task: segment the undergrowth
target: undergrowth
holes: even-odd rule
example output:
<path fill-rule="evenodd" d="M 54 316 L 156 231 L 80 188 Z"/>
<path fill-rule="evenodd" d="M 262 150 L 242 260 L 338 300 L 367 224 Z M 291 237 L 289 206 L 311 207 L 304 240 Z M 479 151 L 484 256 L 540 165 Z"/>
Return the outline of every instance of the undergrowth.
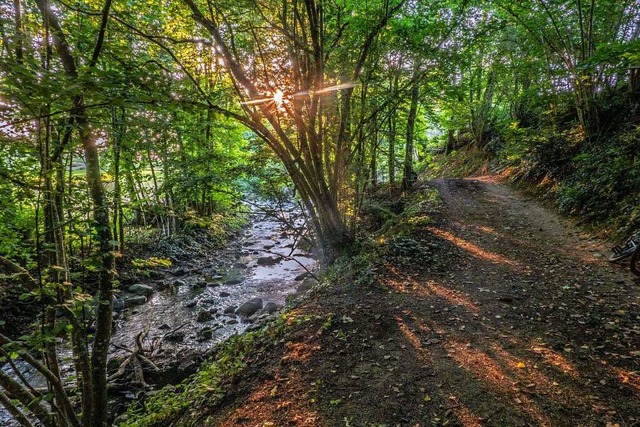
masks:
<path fill-rule="evenodd" d="M 466 147 L 447 156 L 441 154 L 430 157 L 426 175 L 433 177 L 463 177 L 486 173 L 500 173 L 519 185 L 541 197 L 551 200 L 561 212 L 579 219 L 584 224 L 589 224 L 621 237 L 640 227 L 640 125 L 633 124 L 621 125 L 588 142 L 576 126 L 540 125 L 534 128 L 519 128 L 515 126 L 504 130 L 504 139 L 490 162 L 483 151 L 472 146 Z"/>

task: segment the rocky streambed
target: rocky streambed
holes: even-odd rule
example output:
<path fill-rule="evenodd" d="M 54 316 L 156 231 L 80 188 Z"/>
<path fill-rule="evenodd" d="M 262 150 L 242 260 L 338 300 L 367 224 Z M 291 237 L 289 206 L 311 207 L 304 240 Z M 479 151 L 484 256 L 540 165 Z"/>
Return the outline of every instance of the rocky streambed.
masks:
<path fill-rule="evenodd" d="M 183 256 L 173 267 L 153 272 L 152 277 L 141 280 L 123 280 L 114 303 L 114 329 L 109 360 L 110 393 L 113 397 L 114 413 L 123 411 L 127 401 L 140 398 L 147 393 L 166 384 L 178 382 L 195 371 L 217 343 L 250 328 L 256 328 L 276 314 L 284 305 L 289 296 L 308 290 L 316 282 L 311 272 L 317 264 L 311 253 L 298 248 L 300 233 L 304 226 L 302 220 L 293 218 L 296 212 L 292 207 L 291 213 L 281 212 L 279 218 L 257 211 L 251 213 L 248 227 L 224 249 L 198 256 Z M 25 365 L 20 365 L 24 376 L 37 387 L 44 387 L 46 383 Z M 12 425 L 8 415 L 0 411 L 0 425 Z M 68 351 L 61 349 L 61 354 L 69 356 Z"/>
<path fill-rule="evenodd" d="M 254 212 L 251 217 L 249 226 L 223 250 L 209 254 L 203 259 L 184 260 L 154 280 L 122 285 L 123 291 L 116 300 L 116 326 L 112 341 L 112 352 L 109 364 L 115 391 L 120 391 L 127 399 L 137 399 L 139 393 L 144 393 L 146 384 L 162 385 L 179 381 L 193 372 L 215 344 L 250 328 L 255 328 L 280 310 L 290 295 L 308 290 L 315 281 L 311 272 L 317 264 L 312 254 L 297 248 L 298 236 L 303 226 L 301 220 L 288 219 L 288 224 L 270 215 Z M 144 358 L 133 360 L 135 351 L 144 353 Z M 119 387 L 117 375 L 120 371 L 123 379 Z M 132 383 L 131 373 L 137 369 Z"/>

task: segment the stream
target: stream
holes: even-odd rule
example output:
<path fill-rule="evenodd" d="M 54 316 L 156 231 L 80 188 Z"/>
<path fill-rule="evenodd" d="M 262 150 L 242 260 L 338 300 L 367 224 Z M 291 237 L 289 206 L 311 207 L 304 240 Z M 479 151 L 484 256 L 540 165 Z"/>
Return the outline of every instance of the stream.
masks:
<path fill-rule="evenodd" d="M 250 214 L 249 225 L 223 249 L 204 256 L 183 260 L 154 279 L 121 284 L 122 292 L 115 301 L 114 325 L 109 364 L 112 374 L 136 346 L 136 337 L 140 336 L 145 353 L 160 369 L 156 372 L 147 365 L 144 370 L 144 381 L 156 387 L 179 381 L 194 372 L 213 346 L 235 334 L 242 333 L 256 321 L 263 320 L 284 306 L 289 295 L 308 289 L 312 281 L 307 271 L 315 268 L 316 262 L 311 253 L 297 248 L 296 232 L 305 226 L 293 205 L 287 205 L 288 211 L 279 213 L 284 221 L 254 209 Z M 138 398 L 143 389 L 140 385 L 131 384 L 131 374 L 127 380 L 113 388 L 111 394 L 120 395 L 120 410 L 124 402 Z M 17 363 L 27 380 L 35 387 L 46 387 L 46 382 L 24 364 Z M 0 426 L 17 426 L 0 406 Z M 62 347 L 63 370 L 71 371 L 69 362 L 70 352 Z M 3 371 L 11 373 L 10 366 L 3 366 Z M 285 227 L 285 221 L 294 227 Z"/>

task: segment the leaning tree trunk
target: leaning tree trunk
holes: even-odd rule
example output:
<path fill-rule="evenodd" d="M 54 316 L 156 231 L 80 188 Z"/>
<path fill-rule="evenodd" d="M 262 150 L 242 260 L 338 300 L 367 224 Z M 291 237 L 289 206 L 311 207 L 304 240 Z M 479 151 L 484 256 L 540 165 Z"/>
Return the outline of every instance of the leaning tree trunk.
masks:
<path fill-rule="evenodd" d="M 268 145 L 285 166 L 307 209 L 326 258 L 332 259 L 340 248 L 353 242 L 354 236 L 346 223 L 347 212 L 352 211 L 350 192 L 345 190 L 348 180 L 346 175 L 352 160 L 353 143 L 350 129 L 353 119 L 359 119 L 352 114 L 352 95 L 355 82 L 361 81 L 361 73 L 380 33 L 391 19 L 402 7 L 407 0 L 399 0 L 393 5 L 388 1 L 381 7 L 382 13 L 360 47 L 352 74 L 344 73 L 341 86 L 341 106 L 333 112 L 319 107 L 321 98 L 328 88 L 325 64 L 330 53 L 324 47 L 326 29 L 323 14 L 323 2 L 312 0 L 296 3 L 284 2 L 279 24 L 290 37 L 280 37 L 282 52 L 297 52 L 291 60 L 293 84 L 282 89 L 290 91 L 285 104 L 281 95 L 278 108 L 272 88 L 268 90 L 253 73 L 245 57 L 239 54 L 233 39 L 233 29 L 226 26 L 224 19 L 216 19 L 219 10 L 204 14 L 195 0 L 182 0 L 191 9 L 193 19 L 203 26 L 211 35 L 219 53 L 224 59 L 224 65 L 242 103 L 244 113 L 240 114 L 209 104 L 216 111 L 243 123 Z M 271 81 L 269 67 L 260 67 L 258 72 L 263 81 Z M 332 123 L 339 127 L 337 135 L 326 131 Z M 253 42 L 259 45 L 265 41 L 254 36 Z M 305 96 L 293 96 L 300 90 L 305 90 Z M 327 115 L 323 121 L 318 112 L 323 112 Z"/>

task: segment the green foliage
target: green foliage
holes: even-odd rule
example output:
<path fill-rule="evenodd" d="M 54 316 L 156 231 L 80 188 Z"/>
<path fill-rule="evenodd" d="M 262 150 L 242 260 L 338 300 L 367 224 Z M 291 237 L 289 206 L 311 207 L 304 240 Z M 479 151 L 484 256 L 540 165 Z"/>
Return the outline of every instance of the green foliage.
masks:
<path fill-rule="evenodd" d="M 159 268 L 169 268 L 172 264 L 171 260 L 165 258 L 155 257 L 150 257 L 146 259 L 142 259 L 136 258 L 131 261 L 132 266 L 136 269 Z"/>
<path fill-rule="evenodd" d="M 570 172 L 566 178 L 560 182 L 557 194 L 559 207 L 590 222 L 603 223 L 607 222 L 627 230 L 633 230 L 640 226 L 639 208 L 640 198 L 638 191 L 640 187 L 640 165 L 636 160 L 640 154 L 640 126 L 619 134 L 610 140 L 603 143 L 588 147 L 572 158 Z"/>

